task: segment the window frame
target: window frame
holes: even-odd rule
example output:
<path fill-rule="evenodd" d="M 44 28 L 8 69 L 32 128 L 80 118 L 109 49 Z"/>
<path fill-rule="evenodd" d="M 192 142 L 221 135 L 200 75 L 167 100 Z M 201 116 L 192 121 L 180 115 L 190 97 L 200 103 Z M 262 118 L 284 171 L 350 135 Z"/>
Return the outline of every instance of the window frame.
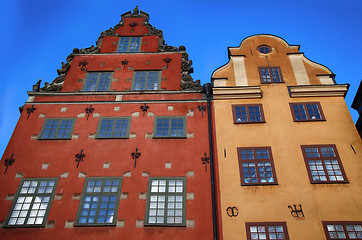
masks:
<path fill-rule="evenodd" d="M 323 227 L 325 234 L 327 240 L 332 240 L 337 238 L 330 238 L 329 233 L 327 226 L 328 225 L 343 225 L 343 229 L 346 236 L 345 240 L 346 239 L 358 239 L 356 238 L 349 238 L 348 232 L 346 228 L 346 225 L 361 225 L 362 227 L 362 221 L 322 221 Z"/>
<path fill-rule="evenodd" d="M 76 121 L 76 118 L 45 118 L 45 122 L 44 120 L 43 125 L 37 139 L 40 140 L 69 140 L 73 137 L 72 136 Z M 55 138 L 57 137 L 51 138 L 43 138 L 42 136 L 44 132 L 45 128 L 46 125 L 49 120 L 73 120 L 72 125 L 70 129 L 69 137 L 63 138 Z M 58 132 L 60 124 L 59 123 L 56 129 L 55 135 L 55 137 Z"/>
<path fill-rule="evenodd" d="M 289 103 L 294 122 L 307 122 L 322 121 L 326 121 L 320 102 L 292 102 L 290 103 Z M 316 104 L 318 108 L 321 119 L 311 119 L 306 106 L 308 104 Z M 296 119 L 296 115 L 294 110 L 293 107 L 295 105 L 303 105 L 304 107 L 307 118 L 308 119 L 302 119 L 300 120 Z"/>
<path fill-rule="evenodd" d="M 104 90 L 100 91 L 101 90 L 97 90 L 99 83 L 101 74 L 104 73 L 111 73 L 109 82 L 108 89 L 105 91 L 109 91 L 111 87 L 112 83 L 113 76 L 114 72 L 112 71 L 87 71 L 86 74 L 81 90 L 83 92 L 104 92 Z M 87 91 L 85 90 L 84 89 L 86 85 L 89 73 L 100 73 L 98 77 L 97 78 L 96 86 L 94 91 L 90 90 Z"/>
<path fill-rule="evenodd" d="M 187 117 L 185 116 L 155 116 L 154 118 L 153 137 L 153 138 L 157 139 L 161 139 L 165 138 L 170 139 L 168 138 L 181 139 L 187 138 Z M 184 119 L 183 130 L 183 136 L 169 136 L 171 135 L 171 120 L 174 119 Z M 169 125 L 168 136 L 156 136 L 157 130 L 157 119 L 168 118 L 170 121 L 169 120 Z"/>
<path fill-rule="evenodd" d="M 257 103 L 259 104 L 240 104 L 232 105 L 232 111 L 234 124 L 242 124 L 259 123 L 265 123 L 265 117 L 262 104 L 260 103 L 261 104 Z M 247 115 L 248 121 L 246 122 L 237 122 L 236 113 L 236 107 L 246 107 L 247 111 Z M 261 121 L 250 121 L 250 115 L 248 107 L 251 106 L 256 107 L 256 106 L 260 108 L 260 113 Z"/>
<path fill-rule="evenodd" d="M 118 42 L 116 52 L 119 53 L 134 53 L 141 52 L 142 38 L 142 36 L 120 36 Z M 132 39 L 134 38 L 140 38 L 139 41 L 139 47 L 138 51 L 134 52 L 130 52 L 129 49 L 131 45 Z M 119 47 L 121 42 L 121 38 L 129 38 L 129 42 L 127 46 L 127 51 L 125 52 L 121 52 L 119 51 Z"/>
<path fill-rule="evenodd" d="M 152 70 L 135 70 L 133 73 L 132 80 L 131 91 L 155 91 L 160 90 L 161 86 L 162 70 L 156 69 Z M 157 86 L 157 90 L 151 89 L 153 90 L 148 90 L 146 89 L 148 80 L 148 76 L 150 72 L 159 72 L 158 82 Z M 145 86 L 143 90 L 135 90 L 134 88 L 136 76 L 136 72 L 146 72 Z"/>
<path fill-rule="evenodd" d="M 145 217 L 144 226 L 166 227 L 185 227 L 186 225 L 186 206 L 187 184 L 186 177 L 149 177 L 148 180 L 147 195 L 147 199 L 145 213 Z M 148 223 L 149 218 L 150 202 L 151 194 L 152 180 L 166 180 L 166 188 L 167 192 L 163 193 L 153 193 L 153 195 L 164 195 L 165 197 L 165 206 L 164 210 L 165 212 L 164 219 L 166 220 L 163 224 L 159 223 Z M 167 223 L 167 213 L 166 213 L 168 209 L 167 206 L 167 196 L 169 196 L 170 195 L 182 195 L 183 199 L 182 218 L 182 222 L 181 224 L 175 223 Z M 182 180 L 183 182 L 183 192 L 181 193 L 172 193 L 172 194 L 168 192 L 168 181 L 171 180 Z"/>
<path fill-rule="evenodd" d="M 130 130 L 131 124 L 131 117 L 101 117 L 98 122 L 98 124 L 96 134 L 96 139 L 128 139 L 129 137 Z M 112 132 L 112 136 L 110 137 L 100 137 L 99 135 L 102 123 L 104 119 L 111 119 L 115 120 L 122 119 L 127 119 L 128 121 L 127 125 L 127 129 L 126 136 L 124 137 L 114 137 L 113 134 L 114 134 L 115 122 L 113 123 Z"/>
<path fill-rule="evenodd" d="M 321 145 L 301 145 L 301 148 L 304 160 L 309 178 L 311 184 L 334 184 L 349 183 L 348 179 L 347 177 L 343 166 L 339 155 L 335 144 L 323 144 L 325 145 L 319 144 Z M 329 180 L 329 176 L 326 169 L 325 165 L 324 160 L 337 160 L 342 175 L 344 179 L 343 181 L 333 181 Z M 322 161 L 323 169 L 324 172 L 326 177 L 327 177 L 327 181 L 314 181 L 308 161 L 313 159 L 314 160 L 320 160 Z M 335 157 L 321 157 L 321 153 L 320 148 L 322 147 L 332 147 L 334 151 L 335 155 Z M 318 152 L 320 156 L 320 157 L 307 158 L 305 149 L 307 148 L 318 148 Z"/>
<path fill-rule="evenodd" d="M 274 185 L 278 185 L 277 175 L 276 172 L 273 158 L 272 151 L 270 146 L 265 146 L 263 147 L 238 147 L 237 149 L 239 168 L 241 186 L 255 186 Z M 255 164 L 257 176 L 258 183 L 245 183 L 244 180 L 242 162 L 256 162 L 256 166 Z M 258 162 L 264 162 L 266 161 L 270 161 L 271 163 L 271 168 L 273 175 L 274 182 L 270 183 L 267 182 L 265 183 L 260 182 L 260 176 L 257 164 Z M 254 150 L 254 159 L 252 160 L 242 160 L 241 157 L 241 150 Z M 255 150 L 262 150 L 266 148 L 269 152 L 269 159 L 256 159 L 256 155 Z"/>
<path fill-rule="evenodd" d="M 122 189 L 123 177 L 86 177 L 85 180 L 77 212 L 76 218 L 74 226 L 79 227 L 85 227 L 104 226 L 115 226 L 117 222 L 118 209 L 119 207 L 121 193 Z M 109 180 L 118 180 L 120 181 L 116 195 L 116 201 L 114 211 L 113 222 L 111 223 L 79 223 L 79 220 L 81 215 L 80 214 L 82 210 L 82 207 L 84 200 L 86 194 L 94 196 L 96 195 L 100 197 L 99 199 L 100 200 L 101 196 L 106 195 L 110 195 L 110 193 L 106 193 L 102 192 L 97 193 L 91 192 L 93 193 L 87 193 L 86 191 L 88 183 L 91 180 L 96 180 L 94 181 L 100 180 L 104 181 Z M 99 208 L 100 204 L 97 207 L 97 212 L 99 212 Z M 95 214 L 95 218 L 100 215 Z M 103 181 L 102 186 L 104 186 L 104 182 Z M 97 202 L 99 203 L 101 202 L 99 201 Z"/>
<path fill-rule="evenodd" d="M 262 54 L 266 54 L 264 55 L 271 53 L 272 52 L 272 48 L 270 46 L 266 45 L 261 45 L 257 47 L 258 52 Z M 261 51 L 262 48 L 268 48 L 269 50 L 270 51 L 266 53 Z"/>
<path fill-rule="evenodd" d="M 277 66 L 262 66 L 258 67 L 258 70 L 261 84 L 268 84 L 281 83 L 285 83 L 284 80 L 283 75 L 281 69 L 281 67 Z M 272 82 L 264 82 L 262 76 L 261 69 L 269 69 L 269 73 L 271 69 L 278 69 L 280 78 L 280 81 L 276 82 L 270 81 Z"/>
<path fill-rule="evenodd" d="M 247 240 L 252 240 L 251 235 L 250 226 L 263 226 L 267 229 L 268 229 L 269 226 L 283 226 L 283 231 L 285 238 L 285 240 L 289 240 L 289 235 L 286 222 L 245 222 L 246 230 Z M 269 235 L 266 234 L 266 240 L 269 239 Z M 269 233 L 268 232 L 266 229 L 265 233 Z"/>
<path fill-rule="evenodd" d="M 52 203 L 54 199 L 55 194 L 59 179 L 60 178 L 23 178 L 20 183 L 18 187 L 18 189 L 15 195 L 9 211 L 3 226 L 3 228 L 44 228 L 47 222 L 48 217 Z M 50 197 L 46 211 L 44 217 L 43 223 L 41 224 L 34 224 L 14 225 L 10 225 L 8 224 L 18 199 L 21 196 L 33 196 L 34 198 L 31 203 L 26 217 L 24 223 L 29 218 L 29 214 L 34 203 L 34 200 L 36 196 L 48 196 Z M 27 181 L 45 181 L 43 180 L 50 181 L 55 181 L 55 183 L 53 187 L 52 193 L 46 194 L 48 193 L 36 193 L 39 187 L 39 184 L 38 184 L 34 193 L 30 194 L 24 194 L 20 193 L 22 187 L 24 182 Z"/>

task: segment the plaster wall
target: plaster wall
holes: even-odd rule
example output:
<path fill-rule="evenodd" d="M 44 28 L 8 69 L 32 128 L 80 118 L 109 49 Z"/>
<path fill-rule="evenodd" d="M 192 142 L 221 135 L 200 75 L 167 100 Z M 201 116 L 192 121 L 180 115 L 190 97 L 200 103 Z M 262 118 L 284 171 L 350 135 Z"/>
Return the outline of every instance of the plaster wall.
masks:
<path fill-rule="evenodd" d="M 16 178 L 17 173 L 22 173 L 24 178 L 56 177 L 60 178 L 55 193 L 61 196 L 61 200 L 53 200 L 47 221 L 55 221 L 54 227 L 50 229 L 27 228 L 23 229 L 0 229 L 0 238 L 9 239 L 41 239 L 99 239 L 108 238 L 121 239 L 125 238 L 134 239 L 212 239 L 212 220 L 210 178 L 201 162 L 204 152 L 208 153 L 207 124 L 206 114 L 202 117 L 197 108 L 199 102 L 184 103 L 186 102 L 172 103 L 159 102 L 161 103 L 148 103 L 149 108 L 144 117 L 139 104 L 96 104 L 94 113 L 90 115 L 88 120 L 82 115 L 89 104 L 44 104 L 36 105 L 36 111 L 27 119 L 26 111 L 23 112 L 1 161 L 14 153 L 15 162 L 1 178 L 1 186 L 0 197 L 2 206 L 0 210 L 0 222 L 4 221 L 9 212 L 12 201 L 3 201 L 10 194 L 15 194 L 22 178 Z M 146 199 L 140 199 L 139 194 L 147 193 L 148 177 L 187 177 L 186 186 L 187 193 L 193 193 L 194 198 L 186 200 L 186 219 L 195 222 L 195 227 L 136 227 L 136 221 L 142 221 L 145 217 Z M 124 221 L 124 227 L 79 227 L 65 228 L 66 222 L 75 222 L 79 201 L 73 197 L 82 193 L 85 177 L 99 177 L 124 176 L 121 191 L 128 198 L 120 200 L 117 216 L 118 221 Z M 154 116 L 187 116 L 187 129 L 188 137 L 183 139 L 153 139 Z M 70 140 L 37 140 L 45 119 L 54 117 L 63 118 L 76 118 L 73 134 L 79 136 Z M 131 117 L 130 139 L 94 139 L 100 117 L 124 117 Z M 76 168 L 75 156 L 82 148 L 86 156 L 83 162 Z M 137 147 L 142 154 L 135 167 L 131 154 Z M 110 168 L 102 168 L 105 162 L 110 162 Z M 42 169 L 43 163 L 49 163 L 48 169 Z M 166 162 L 171 164 L 171 168 L 166 168 Z M 201 93 L 196 96 L 201 99 Z M 63 173 L 69 173 L 65 178 Z"/>
<path fill-rule="evenodd" d="M 290 98 L 287 87 L 283 84 L 261 85 L 263 95 L 262 99 L 215 100 L 214 105 L 218 155 L 222 220 L 223 224 L 223 236 L 225 240 L 238 239 L 246 239 L 245 222 L 286 222 L 289 233 L 290 239 L 325 239 L 322 221 L 361 221 L 360 213 L 362 212 L 362 171 L 362 144 L 349 113 L 343 97 Z M 312 144 L 335 144 L 348 179 L 350 183 L 342 184 L 310 184 L 300 145 L 310 145 Z M 263 146 L 271 146 L 278 181 L 278 185 L 268 186 L 241 186 L 237 152 L 237 147 L 260 147 Z M 319 101 L 327 121 L 313 122 L 294 122 L 289 105 L 292 102 L 309 102 Z M 255 104 L 260 102 L 263 106 L 266 123 L 244 124 L 233 124 L 232 104 Z M 305 218 L 293 218 L 287 205 L 301 204 L 305 215 Z M 228 217 L 225 209 L 230 206 L 236 206 L 239 210 L 238 217 Z M 355 154 L 350 145 L 356 150 Z"/>

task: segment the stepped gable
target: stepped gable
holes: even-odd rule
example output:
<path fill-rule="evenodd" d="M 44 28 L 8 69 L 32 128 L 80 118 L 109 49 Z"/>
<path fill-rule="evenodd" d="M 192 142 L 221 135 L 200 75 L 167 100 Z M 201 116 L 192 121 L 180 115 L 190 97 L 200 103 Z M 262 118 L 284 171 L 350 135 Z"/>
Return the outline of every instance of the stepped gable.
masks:
<path fill-rule="evenodd" d="M 199 80 L 194 81 L 190 74 L 193 73 L 192 62 L 188 57 L 185 46 L 180 46 L 179 48 L 165 44 L 162 31 L 156 28 L 149 23 L 149 14 L 139 10 L 137 5 L 133 12 L 129 11 L 121 15 L 121 21 L 113 27 L 101 33 L 96 43 L 96 46 L 92 45 L 91 47 L 79 49 L 78 48 L 74 48 L 72 53 L 66 58 L 66 62 L 61 63 L 61 68 L 57 70 L 58 76 L 51 83 L 45 82 L 44 87 L 40 88 L 41 81 L 38 81 L 33 87 L 33 91 L 38 92 L 60 92 L 63 86 L 64 82 L 73 60 L 74 56 L 80 54 L 103 54 L 100 53 L 102 42 L 104 37 L 115 36 L 121 36 L 124 27 L 132 27 L 131 34 L 133 31 L 133 27 L 138 26 L 138 21 L 131 22 L 127 19 L 135 19 L 140 18 L 143 26 L 147 29 L 143 34 L 143 36 L 158 36 L 158 52 L 178 52 L 182 53 L 181 82 L 181 90 L 203 90 Z M 129 34 L 129 30 L 127 30 L 127 34 Z"/>

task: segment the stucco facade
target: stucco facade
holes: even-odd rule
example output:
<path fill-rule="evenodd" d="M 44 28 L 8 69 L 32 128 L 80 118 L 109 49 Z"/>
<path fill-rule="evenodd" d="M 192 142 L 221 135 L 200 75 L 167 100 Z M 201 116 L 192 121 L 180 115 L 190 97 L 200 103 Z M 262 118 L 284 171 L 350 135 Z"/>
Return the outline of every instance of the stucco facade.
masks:
<path fill-rule="evenodd" d="M 101 34 L 96 47 L 84 49 L 75 49 L 58 71 L 59 77 L 53 82 L 41 88 L 39 82 L 30 93 L 17 125 L 1 160 L 3 173 L 0 178 L 0 239 L 206 239 L 212 239 L 212 216 L 210 170 L 206 171 L 201 159 L 209 151 L 207 114 L 198 110 L 198 106 L 206 106 L 206 100 L 200 85 L 191 79 L 192 67 L 184 46 L 174 47 L 165 45 L 161 31 L 149 24 L 149 15 L 137 9 L 123 14 L 120 23 Z M 48 184 L 45 193 L 41 184 Z"/>
<path fill-rule="evenodd" d="M 229 62 L 215 71 L 212 76 L 213 83 L 215 128 L 220 187 L 219 185 L 223 239 L 272 239 L 274 235 L 270 232 L 256 232 L 251 226 L 271 226 L 276 223 L 283 227 L 284 232 L 283 239 L 287 239 L 287 231 L 290 239 L 324 239 L 331 233 L 324 229 L 327 225 L 331 228 L 332 223 L 321 223 L 325 221 L 353 221 L 355 225 L 361 224 L 362 200 L 362 144 L 344 100 L 349 85 L 335 83 L 333 73 L 326 67 L 311 61 L 299 52 L 299 46 L 290 45 L 280 38 L 272 35 L 256 35 L 244 39 L 238 47 L 229 47 Z M 337 179 L 329 173 L 328 159 L 321 159 L 325 147 L 335 152 L 329 155 L 339 167 Z M 311 116 L 308 109 L 295 110 L 296 107 L 312 107 L 317 109 L 317 116 Z M 308 158 L 310 149 L 319 150 L 317 159 Z M 295 204 L 298 211 L 301 205 L 304 217 L 301 212 L 292 212 Z M 325 164 L 313 168 L 312 164 L 319 161 Z M 265 166 L 257 165 L 272 162 L 269 170 Z M 270 155 L 257 155 L 262 150 Z M 270 71 L 277 71 L 276 75 Z"/>

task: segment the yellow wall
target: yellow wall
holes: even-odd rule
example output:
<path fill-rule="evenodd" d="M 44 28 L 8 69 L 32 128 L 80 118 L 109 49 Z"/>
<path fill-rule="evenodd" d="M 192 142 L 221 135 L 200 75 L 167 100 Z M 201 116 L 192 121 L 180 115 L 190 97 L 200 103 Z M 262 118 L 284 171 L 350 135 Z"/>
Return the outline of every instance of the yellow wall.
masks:
<path fill-rule="evenodd" d="M 261 86 L 262 98 L 244 99 L 214 100 L 214 107 L 220 188 L 223 235 L 224 240 L 235 239 L 246 239 L 246 233 L 245 222 L 286 222 L 290 238 L 294 240 L 317 239 L 325 239 L 322 221 L 362 221 L 362 144 L 349 113 L 343 97 L 317 97 L 291 98 L 288 91 L 287 85 L 295 85 L 293 78 L 293 72 L 285 52 L 270 62 L 271 66 L 280 66 L 286 78 L 291 81 L 285 83 L 265 84 Z M 335 144 L 348 179 L 350 183 L 342 184 L 310 184 L 306 167 L 300 145 Z M 241 186 L 237 151 L 237 147 L 261 147 L 270 145 L 279 185 L 249 186 Z M 260 102 L 263 106 L 266 123 L 242 124 L 233 124 L 232 104 L 255 104 Z M 310 122 L 294 122 L 289 105 L 292 102 L 320 102 L 326 121 Z M 245 62 L 249 86 L 260 85 L 259 75 L 255 69 L 259 64 L 266 65 L 259 59 L 250 59 L 246 57 Z M 293 218 L 287 205 L 301 204 L 305 215 L 305 218 Z M 313 66 L 309 65 L 307 69 L 314 69 L 308 73 L 312 83 L 317 81 L 316 74 L 324 74 L 328 71 L 323 67 Z M 258 39 L 249 39 L 250 45 L 244 43 L 243 47 L 256 51 L 256 47 L 264 43 L 266 37 L 256 38 Z M 231 84 L 235 80 L 230 77 L 231 70 L 223 69 L 214 73 L 214 77 L 221 77 L 229 76 L 227 82 Z M 226 215 L 226 208 L 233 205 L 239 209 L 239 216 L 230 218 Z M 281 50 L 284 42 L 275 38 L 268 38 L 268 45 L 278 46 Z M 351 144 L 357 153 L 352 152 Z M 244 49 L 239 52 L 248 52 Z"/>

